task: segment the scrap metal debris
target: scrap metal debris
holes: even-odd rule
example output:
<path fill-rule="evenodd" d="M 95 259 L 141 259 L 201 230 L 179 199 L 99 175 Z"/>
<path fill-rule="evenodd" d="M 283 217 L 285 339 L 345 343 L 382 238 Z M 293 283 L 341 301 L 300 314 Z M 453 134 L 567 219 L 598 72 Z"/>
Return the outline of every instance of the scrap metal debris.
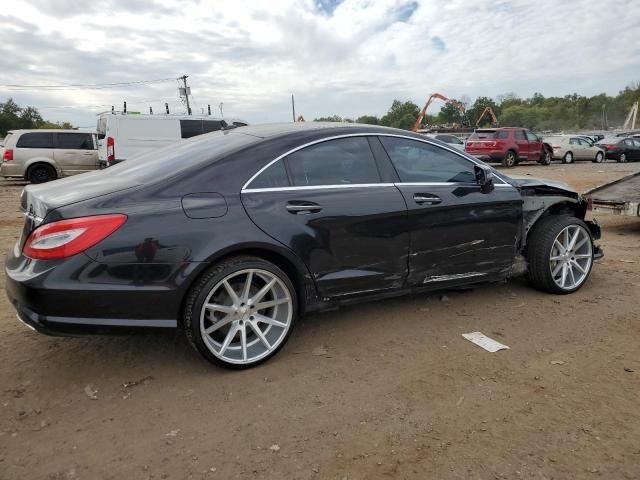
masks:
<path fill-rule="evenodd" d="M 494 340 L 486 336 L 480 332 L 473 332 L 471 333 L 462 334 L 463 337 L 475 344 L 492 353 L 505 349 L 509 349 L 511 348 Z"/>

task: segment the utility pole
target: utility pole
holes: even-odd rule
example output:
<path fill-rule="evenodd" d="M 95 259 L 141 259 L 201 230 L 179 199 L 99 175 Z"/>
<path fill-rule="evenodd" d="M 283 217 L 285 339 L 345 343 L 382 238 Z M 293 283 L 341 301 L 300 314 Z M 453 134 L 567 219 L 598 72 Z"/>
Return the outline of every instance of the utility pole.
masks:
<path fill-rule="evenodd" d="M 292 114 L 294 124 L 296 122 L 295 107 L 294 95 L 292 93 L 291 97 L 292 107 Z"/>
<path fill-rule="evenodd" d="M 182 75 L 184 76 L 178 77 L 178 80 L 182 80 L 184 85 L 184 91 L 186 103 L 187 111 L 188 115 L 192 115 L 191 108 L 189 102 L 188 95 L 189 97 L 189 91 L 187 85 L 187 81 L 186 81 L 188 77 L 187 75 Z"/>
<path fill-rule="evenodd" d="M 221 116 L 221 118 L 224 118 L 223 111 L 223 102 L 220 102 L 219 104 L 219 108 Z"/>

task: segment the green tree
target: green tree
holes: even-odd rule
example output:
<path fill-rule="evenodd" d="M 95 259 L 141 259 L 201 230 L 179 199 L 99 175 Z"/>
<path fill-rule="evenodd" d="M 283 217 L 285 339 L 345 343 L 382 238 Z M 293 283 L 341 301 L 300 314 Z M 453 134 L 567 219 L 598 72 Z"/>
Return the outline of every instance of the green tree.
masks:
<path fill-rule="evenodd" d="M 410 101 L 402 102 L 398 100 L 394 100 L 390 109 L 380 120 L 381 125 L 408 130 L 412 128 L 420 112 L 419 107 L 414 103 Z"/>
<path fill-rule="evenodd" d="M 437 117 L 437 122 L 440 124 L 456 124 L 460 125 L 463 121 L 463 114 L 457 107 L 450 103 L 446 103 L 441 109 Z"/>
<path fill-rule="evenodd" d="M 380 121 L 380 120 L 377 116 L 371 115 L 362 115 L 355 120 L 357 124 L 358 123 L 364 124 L 379 125 Z"/>
<path fill-rule="evenodd" d="M 475 126 L 476 122 L 484 110 L 487 106 L 491 107 L 498 118 L 499 118 L 501 112 L 500 108 L 494 100 L 488 97 L 481 96 L 477 98 L 471 107 L 467 110 L 467 114 L 469 121 L 472 126 Z M 480 126 L 487 125 L 491 125 L 491 117 L 485 115 Z"/>
<path fill-rule="evenodd" d="M 331 116 L 315 118 L 314 121 L 319 122 L 342 122 L 353 123 L 353 120 L 348 118 L 344 118 L 338 115 L 333 115 Z"/>

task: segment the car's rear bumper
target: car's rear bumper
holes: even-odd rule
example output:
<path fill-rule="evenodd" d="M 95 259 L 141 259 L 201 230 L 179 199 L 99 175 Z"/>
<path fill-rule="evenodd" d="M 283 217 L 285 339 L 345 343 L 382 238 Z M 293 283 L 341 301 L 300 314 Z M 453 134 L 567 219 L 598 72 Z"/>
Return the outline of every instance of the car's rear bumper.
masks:
<path fill-rule="evenodd" d="M 466 151 L 466 153 L 471 155 L 483 161 L 488 161 L 486 162 L 495 161 L 501 161 L 504 156 L 501 152 L 493 152 L 479 151 L 475 152 L 471 151 Z"/>
<path fill-rule="evenodd" d="M 161 328 L 177 328 L 177 319 L 157 319 L 147 318 L 141 319 L 119 318 L 106 318 L 78 316 L 49 315 L 37 312 L 38 304 L 46 305 L 56 293 L 50 292 L 45 289 L 37 289 L 25 283 L 17 281 L 7 272 L 6 281 L 6 290 L 8 298 L 16 310 L 17 316 L 20 321 L 36 331 L 50 335 L 73 336 L 78 335 L 119 333 L 130 332 L 138 329 Z M 71 308 L 69 313 L 76 313 Z"/>

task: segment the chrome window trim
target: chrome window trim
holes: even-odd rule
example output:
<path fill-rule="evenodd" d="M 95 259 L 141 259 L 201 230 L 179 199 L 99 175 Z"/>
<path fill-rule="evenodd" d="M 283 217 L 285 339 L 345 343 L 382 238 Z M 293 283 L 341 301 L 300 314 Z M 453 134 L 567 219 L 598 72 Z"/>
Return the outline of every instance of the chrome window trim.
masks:
<path fill-rule="evenodd" d="M 241 188 L 241 193 L 248 192 L 280 191 L 296 189 L 319 188 L 337 188 L 344 187 L 349 188 L 353 186 L 362 185 L 372 186 L 389 185 L 384 183 L 372 184 L 323 185 L 315 186 L 299 186 L 277 187 L 271 187 L 250 189 L 248 186 L 251 182 L 274 163 L 302 149 L 316 144 L 338 139 L 354 137 L 371 136 L 381 137 L 381 136 L 401 138 L 417 141 L 441 148 L 455 154 L 461 158 L 479 166 L 479 162 L 469 156 L 462 155 L 453 148 L 441 145 L 428 140 L 429 136 L 421 139 L 406 135 L 387 133 L 364 132 L 362 133 L 353 133 L 333 136 L 315 140 L 294 148 L 284 153 L 272 160 L 255 173 Z M 494 185 L 496 186 L 504 185 L 511 186 L 496 174 L 494 177 L 502 183 Z M 436 182 L 418 183 L 422 185 L 444 184 L 448 182 L 440 183 Z M 453 185 L 457 185 L 459 183 L 449 182 Z M 398 182 L 399 185 L 404 182 Z"/>
<path fill-rule="evenodd" d="M 271 187 L 250 189 L 243 189 L 241 193 L 254 193 L 269 192 L 288 191 L 311 190 L 357 188 L 382 187 L 394 187 L 394 183 L 376 183 L 372 184 L 350 184 L 328 185 L 306 186 Z"/>

